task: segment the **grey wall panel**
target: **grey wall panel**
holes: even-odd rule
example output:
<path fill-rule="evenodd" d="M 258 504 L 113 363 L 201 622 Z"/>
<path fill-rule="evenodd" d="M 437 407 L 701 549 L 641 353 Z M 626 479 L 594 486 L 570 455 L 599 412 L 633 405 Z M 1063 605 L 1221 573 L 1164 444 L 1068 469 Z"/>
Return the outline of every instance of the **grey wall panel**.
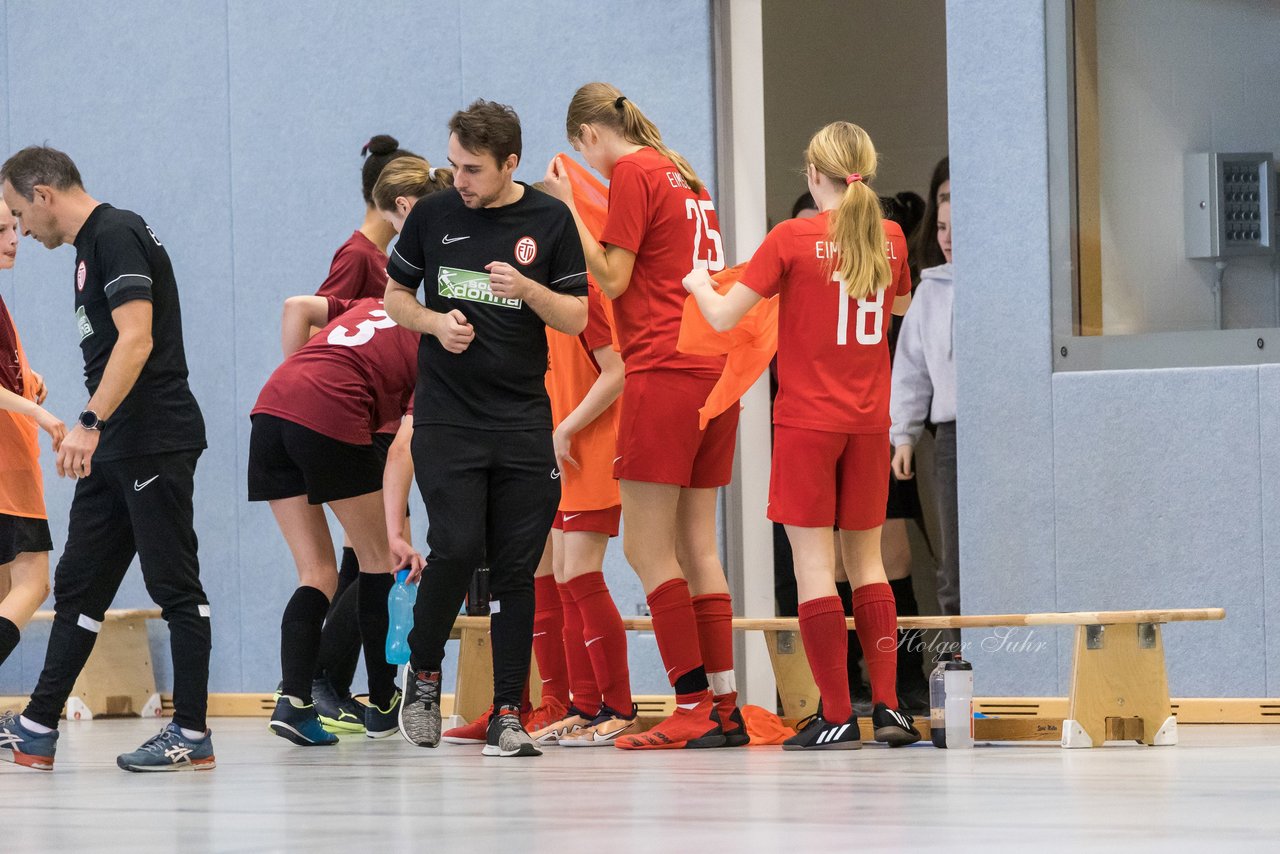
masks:
<path fill-rule="evenodd" d="M 1258 371 L 1257 367 L 1056 374 L 1053 382 L 1057 513 L 1057 603 L 1060 610 L 1097 610 L 1221 606 L 1228 609 L 1228 622 L 1188 631 L 1176 625 L 1166 634 L 1171 682 L 1183 696 L 1251 696 L 1265 684 L 1262 655 L 1241 655 L 1246 649 L 1261 653 L 1262 519 L 1258 424 Z"/>
<path fill-rule="evenodd" d="M 1263 542 L 1263 569 L 1261 589 L 1257 597 L 1262 606 L 1264 626 L 1269 628 L 1264 651 L 1266 664 L 1266 696 L 1280 696 L 1280 366 L 1261 366 L 1259 370 L 1259 424 L 1262 538 Z"/>
<path fill-rule="evenodd" d="M 961 583 L 963 611 L 971 613 L 1053 610 L 1056 606 L 1053 576 L 1054 526 L 1049 294 L 1044 12 L 1042 4 L 1003 0 L 951 1 L 947 10 L 949 119 L 956 275 L 955 343 L 957 368 Z M 985 694 L 1045 694 L 1057 691 L 1056 637 L 1040 652 L 995 659 L 981 649 L 980 639 L 969 638 Z"/>
<path fill-rule="evenodd" d="M 154 229 L 172 258 L 181 295 L 192 386 L 207 417 L 211 447 L 202 460 L 196 482 L 197 520 L 204 574 L 214 606 L 215 636 L 239 636 L 236 609 L 220 607 L 238 591 L 234 546 L 233 444 L 224 439 L 231 429 L 234 406 L 230 345 L 232 339 L 230 201 L 227 159 L 225 8 L 223 2 L 193 2 L 175 17 L 169 4 L 137 1 L 124 15 L 119 7 L 79 2 L 72 13 L 53 15 L 47 4 L 9 0 L 7 30 L 10 148 L 44 142 L 66 150 L 77 162 L 90 193 L 101 200 L 139 212 Z M 30 355 L 49 380 L 52 410 L 69 422 L 86 400 L 72 312 L 73 250 L 67 246 L 50 253 L 26 239 L 20 252 L 15 301 Z M 53 476 L 51 453 L 45 456 L 47 496 L 56 546 L 64 542 L 72 485 Z M 235 690 L 239 683 L 239 662 L 220 647 L 211 667 L 214 690 Z M 124 607 L 150 603 L 135 568 L 115 601 Z M 27 671 L 23 679 L 29 688 L 37 672 Z"/>

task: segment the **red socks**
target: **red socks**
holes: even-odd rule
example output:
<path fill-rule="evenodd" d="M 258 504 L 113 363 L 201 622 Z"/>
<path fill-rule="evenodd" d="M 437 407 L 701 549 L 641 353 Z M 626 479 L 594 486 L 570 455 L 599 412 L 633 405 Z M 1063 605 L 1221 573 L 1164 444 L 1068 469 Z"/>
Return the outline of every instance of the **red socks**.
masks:
<path fill-rule="evenodd" d="M 594 715 L 601 701 L 601 692 L 597 684 L 588 650 L 584 643 L 584 631 L 581 613 L 567 584 L 557 583 L 558 593 L 562 602 L 564 615 L 563 646 L 568 669 L 569 688 L 575 707 L 589 716 Z"/>
<path fill-rule="evenodd" d="M 897 632 L 896 605 L 891 586 L 887 582 L 861 586 L 853 590 L 853 608 L 857 634 L 867 666 L 871 686 L 873 703 L 883 703 L 895 710 L 898 704 L 896 688 Z"/>
<path fill-rule="evenodd" d="M 602 572 L 589 572 L 560 585 L 562 596 L 572 597 L 581 620 L 583 631 L 579 636 L 579 645 L 583 644 L 590 663 L 596 685 L 605 705 L 624 715 L 630 715 L 633 700 L 630 689 L 626 633 L 617 607 L 608 589 Z M 569 598 L 565 598 L 567 615 Z"/>
<path fill-rule="evenodd" d="M 535 591 L 535 605 L 533 647 L 542 681 L 541 694 L 544 702 L 549 697 L 554 697 L 567 707 L 570 703 L 568 670 L 564 646 L 565 619 L 560 596 L 553 575 L 534 577 Z"/>
<path fill-rule="evenodd" d="M 730 699 L 736 701 L 736 687 L 733 666 L 732 602 L 728 593 L 699 595 L 691 599 L 697 622 L 699 645 L 713 695 L 718 702 Z"/>
<path fill-rule="evenodd" d="M 823 703 L 823 717 L 830 723 L 844 723 L 852 715 L 848 674 L 846 664 L 848 637 L 842 603 L 837 595 L 800 602 L 798 610 L 800 631 L 809 664 Z"/>
<path fill-rule="evenodd" d="M 668 679 L 677 690 L 677 704 L 684 706 L 694 705 L 705 699 L 707 686 L 705 675 L 698 677 L 693 671 L 702 672 L 703 663 L 699 646 L 699 631 L 687 583 L 683 578 L 676 578 L 662 584 L 648 594 L 647 599 L 652 617 L 655 636 Z"/>

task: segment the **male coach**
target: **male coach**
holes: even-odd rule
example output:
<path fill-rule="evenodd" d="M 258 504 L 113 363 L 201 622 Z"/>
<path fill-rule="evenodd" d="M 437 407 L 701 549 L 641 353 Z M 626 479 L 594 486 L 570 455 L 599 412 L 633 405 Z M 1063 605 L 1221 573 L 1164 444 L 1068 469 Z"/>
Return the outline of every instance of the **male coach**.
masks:
<path fill-rule="evenodd" d="M 82 352 L 89 401 L 57 453 L 57 474 L 77 479 L 66 544 L 54 577 L 55 616 L 44 668 L 24 714 L 0 719 L 0 758 L 45 770 L 52 769 L 60 713 L 92 649 L 102 621 L 135 554 L 139 556 L 146 587 L 169 625 L 173 663 L 174 720 L 137 750 L 117 757 L 120 768 L 132 771 L 211 769 L 215 760 L 205 721 L 210 644 L 209 605 L 200 582 L 193 518 L 193 482 L 197 458 L 206 445 L 203 418 L 188 385 L 177 287 L 166 249 L 140 216 L 96 201 L 85 192 L 78 169 L 66 153 L 34 145 L 17 152 L 0 167 L 3 200 L 20 222 L 21 231 L 51 249 L 67 243 L 75 246 L 75 326 Z"/>
<path fill-rule="evenodd" d="M 440 739 L 440 672 L 445 645 L 476 566 L 490 566 L 494 699 L 484 755 L 539 755 L 518 717 L 530 662 L 534 607 L 533 577 L 561 496 L 545 377 L 548 359 L 545 326 L 575 336 L 585 329 L 587 281 L 582 247 L 570 212 L 563 203 L 512 179 L 521 154 L 521 129 L 516 113 L 505 105 L 479 100 L 450 119 L 449 158 L 455 171 L 454 190 L 425 196 L 411 211 L 389 260 L 385 310 L 402 326 L 421 333 L 412 456 L 429 519 L 428 554 L 417 601 L 400 721 L 402 736 L 418 746 L 435 747 Z M 424 306 L 415 294 L 426 278 Z"/>

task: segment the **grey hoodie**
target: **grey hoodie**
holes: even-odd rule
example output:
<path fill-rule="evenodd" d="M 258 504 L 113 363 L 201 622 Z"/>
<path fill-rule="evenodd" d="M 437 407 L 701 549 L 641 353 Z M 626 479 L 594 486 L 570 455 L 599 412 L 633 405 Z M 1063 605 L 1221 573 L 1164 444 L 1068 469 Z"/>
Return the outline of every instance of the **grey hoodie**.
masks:
<path fill-rule="evenodd" d="M 926 416 L 935 424 L 956 420 L 956 380 L 953 345 L 954 329 L 952 263 L 922 270 L 920 283 L 902 323 L 895 352 L 892 377 L 890 442 L 895 446 L 916 444 L 922 432 Z"/>

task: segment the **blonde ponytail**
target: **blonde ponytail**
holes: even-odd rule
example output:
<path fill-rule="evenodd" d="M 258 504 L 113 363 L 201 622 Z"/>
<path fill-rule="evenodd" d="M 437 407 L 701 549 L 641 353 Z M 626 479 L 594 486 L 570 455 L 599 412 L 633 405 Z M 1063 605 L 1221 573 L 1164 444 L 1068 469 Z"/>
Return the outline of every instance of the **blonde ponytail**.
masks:
<path fill-rule="evenodd" d="M 842 197 L 829 220 L 829 240 L 837 247 L 838 273 L 849 296 L 858 299 L 866 299 L 889 286 L 892 280 L 892 272 L 887 255 L 882 211 L 878 197 L 867 183 L 876 173 L 877 156 L 870 138 L 862 128 L 849 122 L 835 122 L 819 130 L 811 140 L 806 151 L 807 160 L 820 173 L 838 184 L 847 185 Z"/>
<path fill-rule="evenodd" d="M 657 127 L 638 107 L 611 84 L 595 82 L 580 87 L 571 99 L 566 118 L 566 132 L 570 141 L 577 139 L 582 125 L 591 124 L 612 129 L 629 142 L 653 148 L 673 163 L 694 193 L 700 193 L 704 186 L 688 161 L 665 144 Z"/>

